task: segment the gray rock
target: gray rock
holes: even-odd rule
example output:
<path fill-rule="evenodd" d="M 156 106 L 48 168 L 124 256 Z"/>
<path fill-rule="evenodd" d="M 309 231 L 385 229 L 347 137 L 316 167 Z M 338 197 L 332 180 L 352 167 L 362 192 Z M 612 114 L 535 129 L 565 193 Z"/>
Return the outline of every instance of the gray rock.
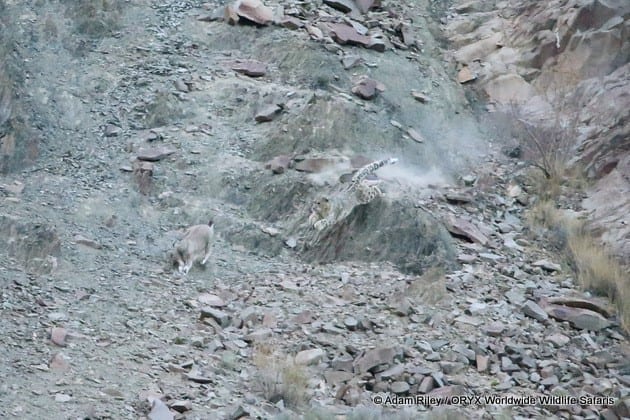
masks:
<path fill-rule="evenodd" d="M 331 365 L 333 369 L 343 371 L 349 372 L 353 372 L 353 360 L 354 360 L 351 356 L 347 355 L 342 355 L 332 360 Z"/>
<path fill-rule="evenodd" d="M 354 362 L 354 370 L 358 373 L 365 373 L 375 368 L 380 365 L 385 365 L 393 363 L 395 357 L 401 354 L 400 350 L 394 347 L 382 347 L 367 351 L 364 355 L 358 358 Z"/>
<path fill-rule="evenodd" d="M 419 387 L 418 388 L 418 392 L 422 394 L 426 394 L 433 390 L 434 386 L 434 381 L 432 377 L 431 376 L 427 376 L 423 378 L 423 379 L 420 383 Z"/>
<path fill-rule="evenodd" d="M 448 231 L 452 234 L 456 236 L 462 236 L 474 242 L 478 243 L 482 245 L 486 245 L 489 239 L 482 233 L 480 229 L 470 222 L 463 219 L 459 218 L 449 215 L 445 221 L 445 225 Z"/>
<path fill-rule="evenodd" d="M 260 123 L 261 122 L 269 122 L 273 120 L 278 114 L 280 114 L 283 109 L 283 107 L 278 104 L 268 104 L 259 109 L 255 116 L 255 121 Z"/>
<path fill-rule="evenodd" d="M 402 376 L 405 371 L 405 366 L 402 364 L 398 364 L 380 373 L 379 374 L 380 379 L 385 380 L 397 379 L 401 376 Z"/>
<path fill-rule="evenodd" d="M 315 364 L 322 360 L 326 353 L 323 349 L 316 348 L 314 349 L 305 350 L 298 352 L 295 358 L 295 363 L 301 365 L 310 365 Z"/>
<path fill-rule="evenodd" d="M 349 381 L 354 377 L 353 373 L 345 371 L 325 371 L 324 376 L 326 382 L 332 385 L 338 386 Z"/>
<path fill-rule="evenodd" d="M 214 319 L 223 329 L 230 325 L 231 320 L 229 315 L 225 312 L 215 308 L 209 306 L 207 307 L 202 307 L 200 310 L 200 314 L 201 318 L 210 317 Z"/>
<path fill-rule="evenodd" d="M 450 375 L 456 374 L 462 371 L 466 366 L 464 363 L 456 362 L 450 362 L 444 361 L 439 363 L 441 369 L 445 374 Z"/>
<path fill-rule="evenodd" d="M 565 335 L 559 333 L 555 333 L 546 337 L 545 340 L 552 343 L 555 347 L 559 348 L 563 347 L 570 342 L 570 338 Z"/>
<path fill-rule="evenodd" d="M 476 354 L 476 363 L 477 371 L 480 372 L 487 372 L 489 367 L 489 362 L 490 358 L 488 356 L 480 354 Z"/>
<path fill-rule="evenodd" d="M 550 260 L 542 259 L 532 263 L 532 266 L 536 267 L 540 267 L 547 271 L 552 272 L 557 271 L 561 271 L 561 266 L 558 264 L 548 261 Z"/>
<path fill-rule="evenodd" d="M 263 341 L 267 339 L 272 336 L 273 332 L 270 328 L 260 328 L 249 334 L 248 334 L 242 338 L 247 342 L 258 342 Z"/>
<path fill-rule="evenodd" d="M 505 325 L 500 321 L 495 321 L 485 326 L 484 325 L 483 331 L 488 335 L 492 337 L 498 337 L 502 335 L 505 329 Z"/>
<path fill-rule="evenodd" d="M 396 381 L 391 384 L 390 388 L 391 392 L 392 392 L 399 395 L 407 393 L 409 391 L 410 387 L 408 383 L 403 381 Z"/>
<path fill-rule="evenodd" d="M 549 317 L 547 313 L 539 305 L 529 299 L 521 308 L 522 312 L 526 315 L 531 317 L 541 322 L 545 322 Z"/>

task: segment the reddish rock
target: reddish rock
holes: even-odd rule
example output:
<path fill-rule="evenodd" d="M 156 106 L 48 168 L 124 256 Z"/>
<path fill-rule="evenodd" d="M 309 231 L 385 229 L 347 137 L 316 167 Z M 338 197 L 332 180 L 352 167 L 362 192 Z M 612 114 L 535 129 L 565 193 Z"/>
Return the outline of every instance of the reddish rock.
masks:
<path fill-rule="evenodd" d="M 352 45 L 359 45 L 364 47 L 368 47 L 370 45 L 371 39 L 369 36 L 359 34 L 353 26 L 343 23 L 328 24 L 331 34 L 332 38 L 338 43 L 343 45 L 347 44 Z"/>
<path fill-rule="evenodd" d="M 273 21 L 273 11 L 259 0 L 238 0 L 234 5 L 235 11 L 238 16 L 259 25 L 267 25 Z"/>
<path fill-rule="evenodd" d="M 352 92 L 363 99 L 370 100 L 374 98 L 378 93 L 384 91 L 384 86 L 379 82 L 373 79 L 365 77 L 360 80 L 352 89 Z"/>
<path fill-rule="evenodd" d="M 473 81 L 478 77 L 472 73 L 468 66 L 464 66 L 458 73 L 457 79 L 460 84 L 464 84 Z"/>
<path fill-rule="evenodd" d="M 470 222 L 463 219 L 454 217 L 455 216 L 449 216 L 446 221 L 446 227 L 448 231 L 452 234 L 457 236 L 461 236 L 465 237 L 474 242 L 484 245 L 488 242 L 488 238 L 474 225 Z"/>
<path fill-rule="evenodd" d="M 291 16 L 283 16 L 279 23 L 280 23 L 280 25 L 288 29 L 295 30 L 301 28 L 305 26 L 303 22 L 299 19 Z"/>
<path fill-rule="evenodd" d="M 57 327 L 53 327 L 51 330 L 50 334 L 50 338 L 53 343 L 58 346 L 66 346 L 66 342 L 67 330 L 64 328 Z"/>

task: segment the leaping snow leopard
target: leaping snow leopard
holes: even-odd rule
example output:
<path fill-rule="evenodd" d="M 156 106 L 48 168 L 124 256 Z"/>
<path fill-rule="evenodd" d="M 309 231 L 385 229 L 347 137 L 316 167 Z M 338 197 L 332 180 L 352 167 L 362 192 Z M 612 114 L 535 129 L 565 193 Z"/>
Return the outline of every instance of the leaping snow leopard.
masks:
<path fill-rule="evenodd" d="M 340 219 L 346 214 L 349 214 L 356 204 L 352 202 L 353 195 L 357 203 L 362 205 L 367 204 L 379 197 L 384 195 L 378 186 L 379 181 L 373 181 L 365 179 L 377 170 L 386 165 L 397 163 L 398 158 L 389 158 L 372 162 L 358 170 L 352 178 L 350 184 L 343 194 L 335 200 L 334 198 L 323 197 L 318 200 L 313 207 L 308 220 L 310 225 L 317 230 L 320 231 L 330 226 Z"/>

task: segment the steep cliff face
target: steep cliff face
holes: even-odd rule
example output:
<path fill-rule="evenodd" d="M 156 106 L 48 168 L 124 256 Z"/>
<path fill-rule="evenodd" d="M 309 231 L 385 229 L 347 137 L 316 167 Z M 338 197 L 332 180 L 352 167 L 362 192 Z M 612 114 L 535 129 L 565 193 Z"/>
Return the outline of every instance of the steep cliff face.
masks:
<path fill-rule="evenodd" d="M 453 56 L 458 66 L 488 98 L 491 110 L 510 112 L 517 107 L 521 116 L 525 115 L 543 125 L 562 120 L 570 137 L 568 165 L 580 164 L 594 184 L 588 191 L 583 206 L 588 212 L 593 225 L 615 252 L 626 259 L 630 256 L 630 224 L 627 216 L 630 212 L 630 59 L 630 3 L 622 0 L 563 0 L 544 2 L 543 1 L 462 2 L 453 7 L 446 26 L 447 33 L 455 49 Z"/>

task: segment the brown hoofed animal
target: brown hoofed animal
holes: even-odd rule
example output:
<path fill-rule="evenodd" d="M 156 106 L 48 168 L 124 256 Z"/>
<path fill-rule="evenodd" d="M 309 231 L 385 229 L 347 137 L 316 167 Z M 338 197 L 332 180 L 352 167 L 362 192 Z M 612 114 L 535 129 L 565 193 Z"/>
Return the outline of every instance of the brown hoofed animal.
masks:
<path fill-rule="evenodd" d="M 181 240 L 176 244 L 172 253 L 173 264 L 177 264 L 179 272 L 186 275 L 195 262 L 199 262 L 204 266 L 210 255 L 212 242 L 214 235 L 214 224 L 212 220 L 206 225 L 195 225 L 187 228 Z"/>

